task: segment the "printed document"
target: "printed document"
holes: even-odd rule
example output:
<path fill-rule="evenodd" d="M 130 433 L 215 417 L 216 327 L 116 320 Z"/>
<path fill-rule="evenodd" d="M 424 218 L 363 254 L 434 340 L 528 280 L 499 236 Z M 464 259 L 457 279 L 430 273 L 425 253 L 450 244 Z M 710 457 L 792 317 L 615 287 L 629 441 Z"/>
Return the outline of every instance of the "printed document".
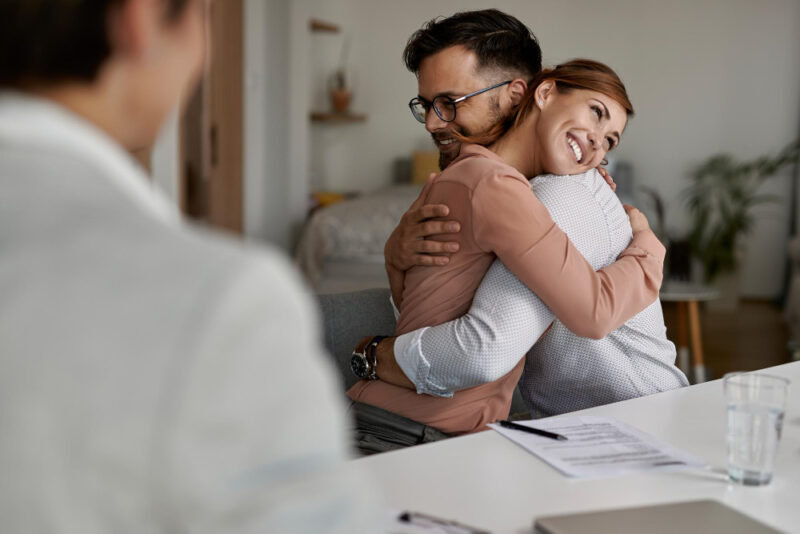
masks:
<path fill-rule="evenodd" d="M 705 462 L 632 426 L 610 417 L 582 416 L 568 416 L 528 421 L 515 421 L 519 424 L 563 435 L 568 440 L 560 441 L 517 430 L 500 427 L 497 423 L 489 425 L 496 431 L 518 444 L 567 476 L 578 478 L 600 478 L 647 470 L 670 470 L 708 467 Z"/>

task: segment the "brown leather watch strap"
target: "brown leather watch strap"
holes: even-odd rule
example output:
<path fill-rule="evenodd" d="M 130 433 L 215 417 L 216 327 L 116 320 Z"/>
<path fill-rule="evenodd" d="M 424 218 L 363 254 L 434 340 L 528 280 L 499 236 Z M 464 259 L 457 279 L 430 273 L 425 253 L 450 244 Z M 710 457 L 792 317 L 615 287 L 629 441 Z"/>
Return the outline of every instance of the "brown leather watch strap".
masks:
<path fill-rule="evenodd" d="M 368 379 L 373 380 L 377 380 L 377 366 L 378 364 L 376 356 L 376 349 L 380 342 L 388 336 L 373 336 L 368 343 L 365 349 L 365 355 L 371 367 L 371 371 L 369 375 Z"/>

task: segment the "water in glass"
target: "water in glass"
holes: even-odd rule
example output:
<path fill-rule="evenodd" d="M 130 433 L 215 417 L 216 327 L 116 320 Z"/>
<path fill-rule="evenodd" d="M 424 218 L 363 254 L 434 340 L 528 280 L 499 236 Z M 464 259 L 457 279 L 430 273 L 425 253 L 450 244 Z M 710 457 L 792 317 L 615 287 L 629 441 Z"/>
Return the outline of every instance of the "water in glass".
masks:
<path fill-rule="evenodd" d="M 728 473 L 731 480 L 737 483 L 756 486 L 769 484 L 772 478 L 774 463 L 781 432 L 784 411 L 770 407 L 747 404 L 728 404 Z"/>

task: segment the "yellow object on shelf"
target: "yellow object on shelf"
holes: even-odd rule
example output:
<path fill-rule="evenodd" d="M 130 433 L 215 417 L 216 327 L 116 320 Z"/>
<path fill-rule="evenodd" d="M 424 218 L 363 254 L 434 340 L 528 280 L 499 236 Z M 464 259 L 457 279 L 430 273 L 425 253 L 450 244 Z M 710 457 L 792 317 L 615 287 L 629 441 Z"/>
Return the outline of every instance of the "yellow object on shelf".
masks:
<path fill-rule="evenodd" d="M 331 192 L 321 192 L 315 192 L 311 194 L 317 206 L 322 207 L 334 204 L 346 199 L 349 196 L 343 193 Z"/>
<path fill-rule="evenodd" d="M 427 182 L 428 178 L 431 173 L 439 173 L 439 155 L 438 151 L 415 151 L 412 155 L 412 183 L 417 184 L 422 184 Z"/>

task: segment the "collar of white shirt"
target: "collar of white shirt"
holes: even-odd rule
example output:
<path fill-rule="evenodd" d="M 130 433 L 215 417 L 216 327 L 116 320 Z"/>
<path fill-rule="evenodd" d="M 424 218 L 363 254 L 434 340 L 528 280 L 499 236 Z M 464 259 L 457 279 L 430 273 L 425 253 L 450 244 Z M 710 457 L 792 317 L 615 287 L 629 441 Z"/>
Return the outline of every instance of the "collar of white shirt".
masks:
<path fill-rule="evenodd" d="M 49 153 L 68 153 L 73 157 L 77 155 L 100 169 L 99 173 L 123 191 L 148 212 L 167 223 L 174 224 L 180 220 L 179 213 L 172 202 L 148 178 L 138 162 L 106 133 L 82 117 L 51 101 L 12 91 L 0 91 L 0 142 L 7 147 L 40 147 L 43 156 Z"/>

